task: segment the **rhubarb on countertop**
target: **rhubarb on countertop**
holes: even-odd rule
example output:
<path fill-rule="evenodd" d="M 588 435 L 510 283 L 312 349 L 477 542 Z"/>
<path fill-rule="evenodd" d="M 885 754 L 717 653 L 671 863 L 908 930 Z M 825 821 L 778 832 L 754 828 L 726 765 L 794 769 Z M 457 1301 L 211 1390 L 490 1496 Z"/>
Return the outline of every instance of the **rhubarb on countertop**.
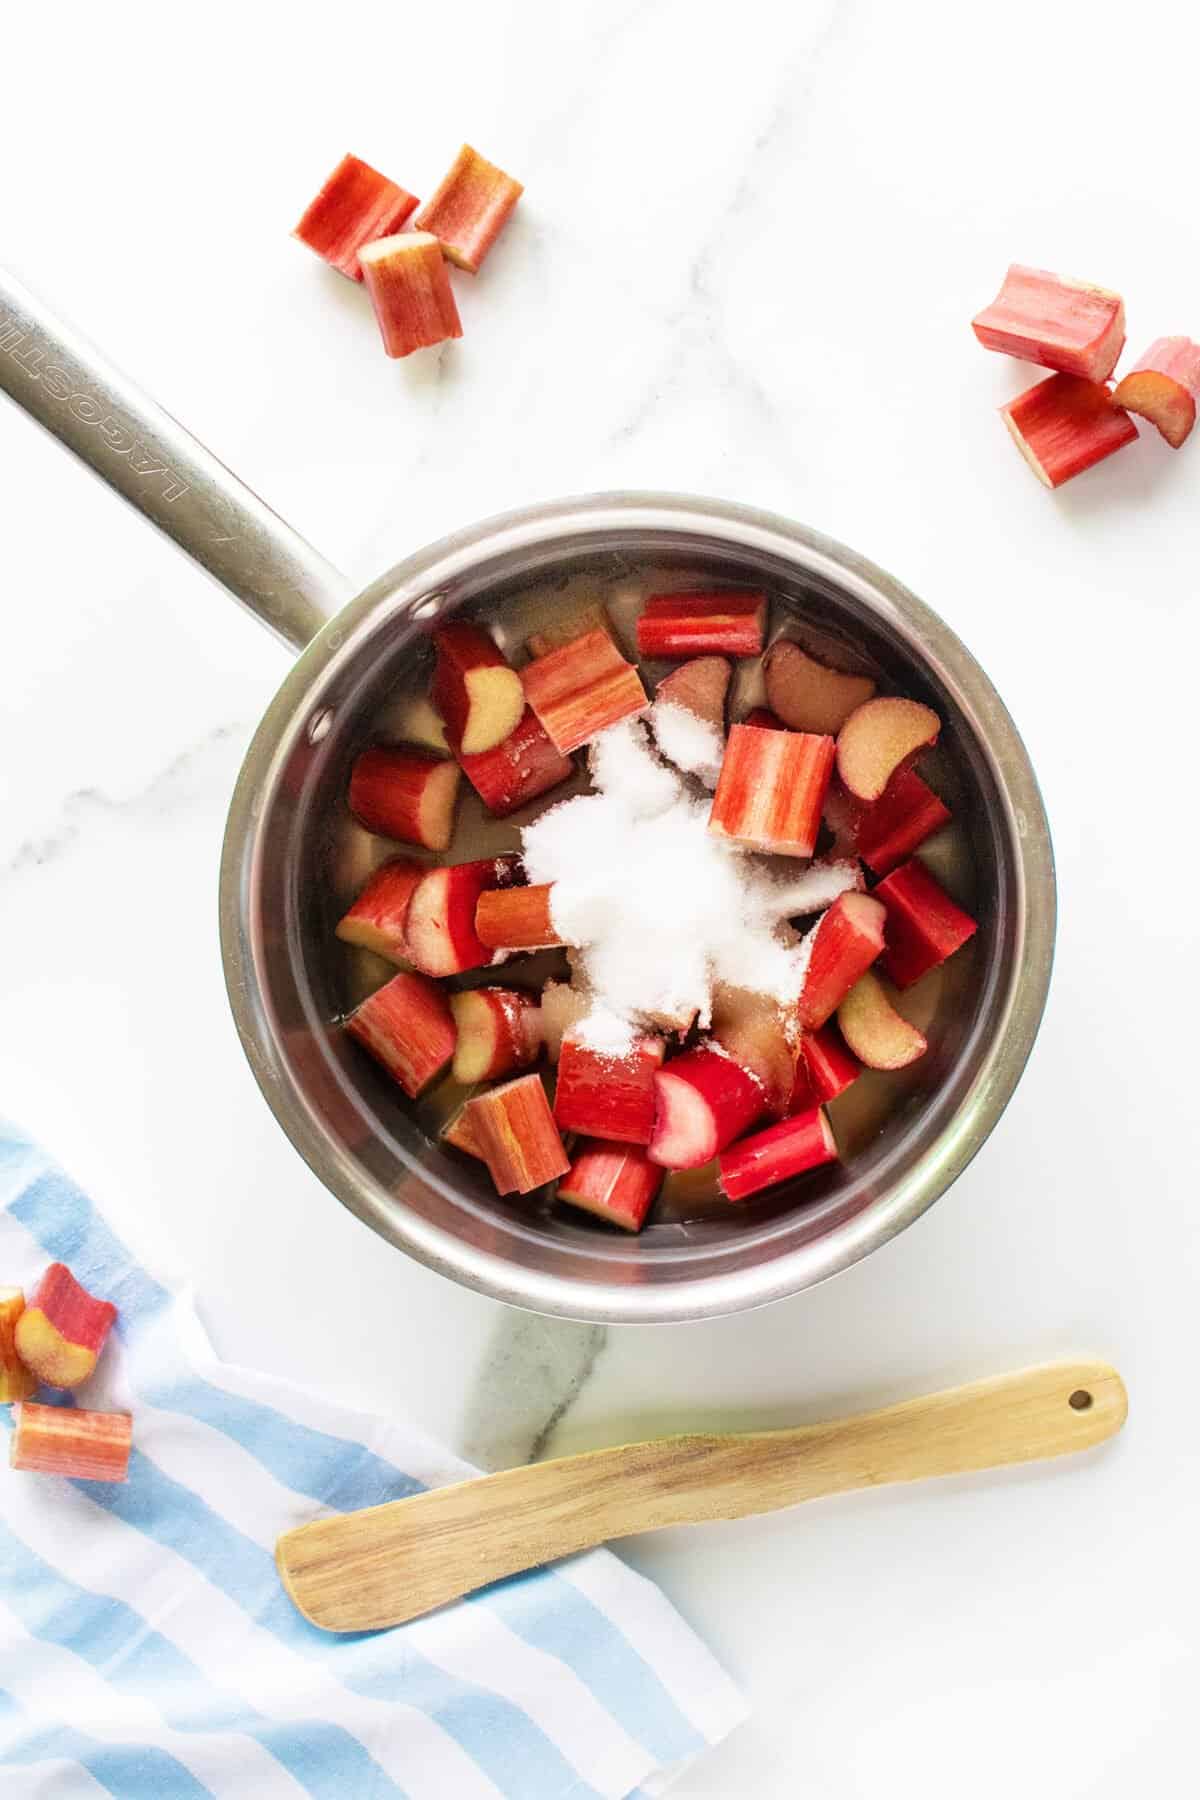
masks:
<path fill-rule="evenodd" d="M 418 204 L 417 198 L 350 153 L 341 160 L 304 213 L 292 234 L 339 272 L 357 282 L 364 280 L 358 254 L 365 245 L 399 232 Z"/>
<path fill-rule="evenodd" d="M 359 254 L 364 281 L 371 299 L 387 356 L 400 359 L 419 349 L 462 337 L 461 324 L 438 239 L 425 232 L 413 231 L 386 237 L 363 246 Z"/>
<path fill-rule="evenodd" d="M 1125 339 L 1124 305 L 1119 294 L 1042 269 L 1012 264 L 996 299 L 971 322 L 977 339 L 985 347 L 1095 383 L 1105 381 L 1115 366 Z"/>
<path fill-rule="evenodd" d="M 1195 425 L 1197 398 L 1200 394 L 1200 346 L 1185 336 L 1158 338 L 1121 378 L 1113 395 L 1114 403 L 1152 422 L 1168 443 L 1175 449 L 1184 443 Z"/>
<path fill-rule="evenodd" d="M 437 238 L 444 256 L 463 270 L 476 274 L 523 192 L 523 185 L 468 145 L 463 144 L 447 174 L 413 221 L 416 228 Z"/>

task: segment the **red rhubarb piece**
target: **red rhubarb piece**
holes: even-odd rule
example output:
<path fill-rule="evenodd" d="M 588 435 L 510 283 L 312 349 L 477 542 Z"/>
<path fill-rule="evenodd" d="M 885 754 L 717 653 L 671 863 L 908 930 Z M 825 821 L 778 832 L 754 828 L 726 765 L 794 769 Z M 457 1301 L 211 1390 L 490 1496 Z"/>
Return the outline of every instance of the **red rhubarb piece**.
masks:
<path fill-rule="evenodd" d="M 730 731 L 708 825 L 709 832 L 746 848 L 774 854 L 811 857 L 820 828 L 822 804 L 834 762 L 835 741 L 829 737 L 734 724 Z"/>
<path fill-rule="evenodd" d="M 409 858 L 398 858 L 381 866 L 369 879 L 352 906 L 337 925 L 336 934 L 343 941 L 365 948 L 393 962 L 401 963 L 408 960 L 405 931 L 412 894 L 427 871 L 426 865 Z"/>
<path fill-rule="evenodd" d="M 789 730 L 836 736 L 852 711 L 874 696 L 876 683 L 870 678 L 843 673 L 818 662 L 793 641 L 781 638 L 768 649 L 764 661 L 764 677 L 768 701 L 775 714 Z"/>
<path fill-rule="evenodd" d="M 461 324 L 438 240 L 427 233 L 415 231 L 383 238 L 363 246 L 359 253 L 364 280 L 373 306 L 387 356 L 395 358 L 463 336 Z"/>
<path fill-rule="evenodd" d="M 875 889 L 875 897 L 886 905 L 885 946 L 880 965 L 897 987 L 906 988 L 953 955 L 977 931 L 977 922 L 952 900 L 920 860 L 912 859 L 886 877 Z"/>
<path fill-rule="evenodd" d="M 511 735 L 493 749 L 478 755 L 456 752 L 463 771 L 493 816 L 505 816 L 569 778 L 574 772 L 574 764 L 555 748 L 531 707 L 526 706 L 518 724 Z"/>
<path fill-rule="evenodd" d="M 884 948 L 885 909 L 875 897 L 852 891 L 839 897 L 824 913 L 812 934 L 812 945 L 796 1014 L 804 1031 L 815 1031 L 826 1023 L 861 976 L 879 956 Z"/>
<path fill-rule="evenodd" d="M 542 990 L 541 1014 L 543 1037 L 548 1057 L 552 1063 L 557 1063 L 567 1034 L 592 1010 L 593 1002 L 588 993 L 565 982 L 548 982 Z"/>
<path fill-rule="evenodd" d="M 936 743 L 941 723 L 933 709 L 911 700 L 888 696 L 867 701 L 852 713 L 837 738 L 837 765 L 839 777 L 853 799 L 872 803 L 881 798 L 894 774 L 923 749 Z"/>
<path fill-rule="evenodd" d="M 449 742 L 459 751 L 472 756 L 492 751 L 514 732 L 526 708 L 520 677 L 509 665 L 492 638 L 481 628 L 468 622 L 453 622 L 432 634 L 437 653 L 431 699 L 444 720 Z"/>
<path fill-rule="evenodd" d="M 758 1119 L 764 1111 L 766 1096 L 756 1079 L 720 1050 L 709 1045 L 702 1045 L 669 1062 L 655 1074 L 656 1108 L 654 1129 L 647 1152 L 651 1160 L 669 1169 L 683 1169 L 703 1166 Z"/>
<path fill-rule="evenodd" d="M 0 1287 L 0 1404 L 19 1402 L 28 1398 L 36 1390 L 37 1378 L 24 1364 L 18 1354 L 15 1341 L 16 1327 L 25 1309 L 24 1293 L 20 1287 Z"/>
<path fill-rule="evenodd" d="M 773 712 L 768 708 L 759 706 L 753 709 L 742 722 L 747 726 L 754 728 L 774 730 L 786 730 L 784 722 Z"/>
<path fill-rule="evenodd" d="M 413 222 L 417 229 L 434 235 L 447 259 L 470 273 L 476 273 L 523 192 L 523 185 L 464 143 L 446 176 Z"/>
<path fill-rule="evenodd" d="M 417 1097 L 452 1059 L 457 1036 L 446 993 L 423 975 L 405 972 L 398 974 L 367 998 L 346 1020 L 346 1028 L 413 1098 Z"/>
<path fill-rule="evenodd" d="M 478 936 L 475 923 L 479 897 L 487 890 L 505 886 L 519 878 L 519 858 L 510 856 L 481 859 L 427 870 L 413 892 L 408 911 L 405 936 L 407 956 L 416 968 L 430 976 L 443 977 L 482 967 L 493 961 L 493 949 Z"/>
<path fill-rule="evenodd" d="M 117 1314 L 116 1305 L 91 1295 L 62 1263 L 50 1264 L 15 1324 L 15 1347 L 20 1360 L 39 1380 L 58 1388 L 76 1388 L 90 1377 Z"/>
<path fill-rule="evenodd" d="M 1190 434 L 1195 424 L 1197 398 L 1200 394 L 1200 346 L 1184 335 L 1155 340 L 1130 371 L 1120 379 L 1113 396 L 1115 404 L 1150 421 L 1172 447 L 1179 448 Z"/>
<path fill-rule="evenodd" d="M 664 1169 L 651 1161 L 642 1147 L 622 1142 L 587 1139 L 576 1150 L 567 1173 L 558 1184 L 556 1198 L 629 1232 L 639 1232 L 665 1177 Z"/>
<path fill-rule="evenodd" d="M 736 1063 L 756 1078 L 763 1090 L 765 1111 L 779 1117 L 788 1111 L 796 1077 L 796 1047 L 791 1039 L 783 1010 L 766 994 L 721 984 L 713 994 L 711 1036 Z"/>
<path fill-rule="evenodd" d="M 357 157 L 346 154 L 323 185 L 291 234 L 333 267 L 354 281 L 363 280 L 358 251 L 373 241 L 398 232 L 419 203 L 415 197 Z"/>
<path fill-rule="evenodd" d="M 610 727 L 645 710 L 649 702 L 636 668 L 626 661 L 608 633 L 597 629 L 529 663 L 521 673 L 526 697 L 557 750 L 564 756 L 585 744 Z"/>
<path fill-rule="evenodd" d="M 655 1076 L 666 1054 L 663 1039 L 649 1034 L 638 1037 L 629 1051 L 618 1055 L 596 1050 L 573 1034 L 563 1040 L 559 1061 L 553 1114 L 561 1130 L 638 1145 L 649 1144 L 655 1124 Z"/>
<path fill-rule="evenodd" d="M 1067 375 L 1056 375 L 1038 383 L 1000 409 L 1001 415 L 1019 450 L 1039 480 L 1055 489 L 1138 438 L 1137 429 L 1128 413 L 1115 404 L 1109 388 Z"/>
<path fill-rule="evenodd" d="M 720 731 L 724 730 L 726 698 L 732 675 L 732 666 L 725 656 L 702 656 L 686 662 L 666 676 L 656 687 L 656 701 L 679 706 Z"/>
<path fill-rule="evenodd" d="M 556 931 L 551 914 L 551 883 L 481 893 L 476 906 L 475 929 L 489 953 L 496 950 L 523 951 L 552 947 L 562 944 L 563 940 Z"/>
<path fill-rule="evenodd" d="M 936 793 L 909 767 L 894 775 L 879 800 L 872 805 L 861 808 L 855 826 L 855 842 L 858 854 L 875 874 L 884 875 L 899 864 L 930 836 L 950 821 L 951 812 Z"/>
<path fill-rule="evenodd" d="M 454 1078 L 465 1085 L 502 1076 L 530 1067 L 537 1059 L 541 1046 L 540 1008 L 535 998 L 526 991 L 496 987 L 484 987 L 452 994 L 449 1002 L 458 1034 L 452 1068 Z"/>
<path fill-rule="evenodd" d="M 873 971 L 867 971 L 838 1008 L 838 1025 L 849 1049 L 867 1068 L 893 1071 L 906 1067 L 926 1053 L 927 1042 L 923 1034 L 896 1010 L 883 983 Z"/>
<path fill-rule="evenodd" d="M 457 763 L 425 750 L 379 745 L 361 753 L 353 763 L 347 800 L 352 814 L 369 831 L 400 841 L 444 851 L 451 841 L 460 775 Z"/>
<path fill-rule="evenodd" d="M 801 1041 L 799 1062 L 815 1102 L 825 1103 L 834 1099 L 851 1086 L 862 1072 L 861 1064 L 848 1050 L 835 1025 L 829 1024 L 815 1032 L 805 1033 Z"/>
<path fill-rule="evenodd" d="M 637 622 L 637 649 L 643 657 L 682 658 L 713 654 L 748 658 L 762 653 L 767 611 L 767 594 L 758 590 L 715 590 L 702 592 L 674 593 L 651 596 Z"/>
<path fill-rule="evenodd" d="M 499 1194 L 517 1193 L 526 1194 L 565 1174 L 570 1165 L 541 1082 L 537 1074 L 527 1074 L 493 1089 L 471 1101 L 466 1111 Z"/>
<path fill-rule="evenodd" d="M 28 1400 L 14 1408 L 14 1429 L 9 1450 L 12 1469 L 84 1480 L 123 1482 L 127 1479 L 132 1439 L 132 1422 L 130 1414 L 34 1404 Z"/>
<path fill-rule="evenodd" d="M 718 1163 L 720 1189 L 728 1200 L 737 1201 L 837 1159 L 838 1152 L 832 1129 L 822 1107 L 814 1106 L 735 1143 L 720 1155 Z"/>
<path fill-rule="evenodd" d="M 1102 382 L 1112 373 L 1125 340 L 1124 304 L 1117 293 L 1043 270 L 1015 264 L 1010 266 L 997 299 L 971 321 L 976 337 L 984 347 L 1094 382 Z"/>

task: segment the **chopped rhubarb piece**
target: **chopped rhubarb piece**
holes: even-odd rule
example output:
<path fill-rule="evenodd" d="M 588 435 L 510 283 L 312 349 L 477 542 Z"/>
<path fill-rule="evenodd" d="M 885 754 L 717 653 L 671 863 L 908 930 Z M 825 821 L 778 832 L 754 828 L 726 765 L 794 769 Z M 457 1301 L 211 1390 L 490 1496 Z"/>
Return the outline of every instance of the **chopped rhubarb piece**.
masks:
<path fill-rule="evenodd" d="M 446 1123 L 440 1133 L 440 1140 L 481 1161 L 486 1161 L 476 1130 L 468 1115 L 470 1103 L 469 1098 Z"/>
<path fill-rule="evenodd" d="M 541 1016 L 544 1042 L 549 1060 L 553 1063 L 558 1062 L 564 1040 L 574 1025 L 584 1018 L 592 1008 L 593 1002 L 586 992 L 565 982 L 548 982 L 542 991 Z"/>
<path fill-rule="evenodd" d="M 1039 480 L 1055 489 L 1138 438 L 1138 431 L 1128 413 L 1115 404 L 1109 388 L 1072 376 L 1058 374 L 1034 385 L 999 410 L 1019 450 Z"/>
<path fill-rule="evenodd" d="M 37 1378 L 21 1361 L 15 1345 L 15 1329 L 25 1309 L 24 1293 L 20 1287 L 0 1287 L 0 1404 L 19 1402 L 28 1398 L 37 1388 Z"/>
<path fill-rule="evenodd" d="M 613 1055 L 593 1048 L 574 1033 L 562 1041 L 553 1114 L 561 1130 L 641 1145 L 648 1144 L 653 1133 L 655 1114 L 655 1075 L 663 1061 L 666 1046 L 661 1038 L 650 1034 L 638 1037 L 629 1051 Z"/>
<path fill-rule="evenodd" d="M 526 645 L 530 658 L 541 658 L 596 629 L 604 631 L 609 637 L 614 637 L 611 620 L 605 608 L 597 602 L 581 606 L 573 606 L 553 616 L 527 637 Z"/>
<path fill-rule="evenodd" d="M 422 974 L 400 973 L 368 997 L 346 1020 L 346 1028 L 413 1098 L 417 1097 L 453 1058 L 456 1036 L 448 999 L 441 989 Z"/>
<path fill-rule="evenodd" d="M 507 738 L 493 749 L 477 755 L 456 752 L 462 769 L 491 814 L 505 816 L 569 778 L 574 772 L 574 764 L 555 748 L 531 707 L 526 706 L 517 726 Z"/>
<path fill-rule="evenodd" d="M 392 962 L 401 963 L 408 961 L 405 931 L 412 894 L 427 871 L 426 865 L 410 858 L 396 858 L 376 870 L 336 928 L 336 935 L 344 941 L 370 950 Z"/>
<path fill-rule="evenodd" d="M 883 983 L 873 971 L 867 971 L 839 1007 L 837 1023 L 850 1051 L 869 1069 L 892 1071 L 906 1067 L 926 1053 L 927 1042 L 923 1034 L 896 1010 Z"/>
<path fill-rule="evenodd" d="M 524 951 L 558 946 L 563 942 L 554 925 L 551 913 L 551 883 L 481 893 L 476 906 L 475 929 L 487 950 Z"/>
<path fill-rule="evenodd" d="M 669 1169 L 700 1168 L 763 1115 L 767 1096 L 757 1080 L 720 1049 L 704 1044 L 667 1063 L 655 1076 L 656 1108 L 654 1131 L 646 1152 L 651 1160 Z"/>
<path fill-rule="evenodd" d="M 438 240 L 429 234 L 415 231 L 383 238 L 362 247 L 359 254 L 364 280 L 373 306 L 387 356 L 395 359 L 462 336 L 461 323 Z"/>
<path fill-rule="evenodd" d="M 805 1033 L 801 1041 L 799 1063 L 803 1068 L 809 1088 L 816 1101 L 824 1103 L 835 1099 L 850 1087 L 862 1072 L 861 1064 L 848 1050 L 835 1025 L 829 1024 L 815 1032 Z"/>
<path fill-rule="evenodd" d="M 884 876 L 930 836 L 950 821 L 951 813 L 940 798 L 912 769 L 903 768 L 893 776 L 880 798 L 873 804 L 860 809 L 854 824 L 854 839 L 858 853 L 875 874 Z"/>
<path fill-rule="evenodd" d="M 476 273 L 523 192 L 523 185 L 481 156 L 473 147 L 464 143 L 446 176 L 413 222 L 416 228 L 435 236 L 446 258 L 469 273 Z"/>
<path fill-rule="evenodd" d="M 852 798 L 871 803 L 881 798 L 894 774 L 923 749 L 936 743 L 940 728 L 939 716 L 930 708 L 912 700 L 895 697 L 885 697 L 868 700 L 851 714 L 837 738 L 837 769 L 842 782 Z"/>
<path fill-rule="evenodd" d="M 1114 368 L 1125 339 L 1125 319 L 1122 298 L 1111 291 L 1036 268 L 1014 264 L 1008 270 L 998 297 L 971 322 L 975 335 L 984 347 L 1097 383 L 1106 379 Z"/>
<path fill-rule="evenodd" d="M 709 832 L 747 848 L 780 855 L 811 857 L 820 828 L 822 804 L 834 762 L 835 740 L 831 737 L 739 725 L 731 727 L 708 825 Z"/>
<path fill-rule="evenodd" d="M 874 896 L 854 892 L 843 894 L 822 916 L 811 936 L 812 945 L 796 1012 L 803 1031 L 815 1031 L 827 1022 L 864 972 L 879 956 L 884 948 L 885 909 Z"/>
<path fill-rule="evenodd" d="M 1195 424 L 1197 398 L 1200 394 L 1200 346 L 1184 335 L 1155 340 L 1130 371 L 1121 378 L 1113 396 L 1115 404 L 1150 421 L 1172 447 L 1179 448 L 1190 434 Z"/>
<path fill-rule="evenodd" d="M 352 768 L 348 798 L 349 810 L 369 832 L 438 851 L 447 848 L 452 838 L 460 772 L 455 762 L 424 750 L 379 745 L 359 754 Z"/>
<path fill-rule="evenodd" d="M 427 870 L 412 895 L 406 922 L 406 952 L 414 966 L 429 976 L 443 977 L 485 966 L 494 960 L 492 947 L 478 936 L 475 921 L 479 897 L 488 890 L 507 886 L 519 878 L 519 857 L 511 856 L 476 860 Z"/>
<path fill-rule="evenodd" d="M 14 1409 L 14 1428 L 10 1448 L 10 1461 L 12 1469 L 84 1480 L 123 1482 L 127 1479 L 132 1439 L 132 1422 L 130 1414 L 41 1405 L 26 1401 Z"/>
<path fill-rule="evenodd" d="M 577 1148 L 567 1173 L 558 1183 L 557 1198 L 627 1231 L 639 1232 L 665 1177 L 665 1169 L 651 1161 L 642 1147 L 624 1142 L 587 1140 Z"/>
<path fill-rule="evenodd" d="M 776 1117 L 788 1111 L 795 1082 L 796 1052 L 783 1011 L 770 996 L 747 989 L 721 984 L 713 995 L 711 1036 L 735 1062 L 757 1079 L 764 1093 L 764 1110 Z"/>
<path fill-rule="evenodd" d="M 14 1337 L 18 1358 L 39 1380 L 57 1388 L 76 1388 L 91 1376 L 104 1343 L 117 1316 L 117 1306 L 91 1295 L 61 1262 L 49 1265 L 16 1323 Z"/>
<path fill-rule="evenodd" d="M 372 241 L 398 233 L 419 202 L 415 197 L 354 155 L 345 155 L 302 216 L 292 234 L 342 274 L 357 282 L 363 279 L 358 252 Z"/>
<path fill-rule="evenodd" d="M 684 663 L 657 683 L 656 703 L 666 702 L 682 708 L 723 733 L 726 699 L 732 675 L 732 666 L 724 655 L 701 656 Z"/>
<path fill-rule="evenodd" d="M 802 732 L 836 736 L 852 711 L 874 696 L 876 684 L 871 678 L 847 674 L 828 667 L 808 655 L 796 642 L 782 638 L 772 645 L 764 658 L 764 678 L 770 707 L 787 728 Z"/>
<path fill-rule="evenodd" d="M 527 1194 L 566 1173 L 570 1165 L 541 1082 L 537 1074 L 527 1074 L 493 1089 L 471 1101 L 466 1111 L 499 1194 Z"/>
<path fill-rule="evenodd" d="M 527 699 L 557 750 L 564 756 L 586 744 L 610 726 L 644 711 L 649 703 L 637 669 L 624 659 L 608 632 L 597 629 L 529 663 L 521 673 Z"/>
<path fill-rule="evenodd" d="M 457 1031 L 457 1040 L 452 1069 L 455 1079 L 464 1084 L 493 1079 L 530 1067 L 537 1059 L 541 1045 L 540 1009 L 537 1000 L 528 992 L 513 989 L 485 987 L 452 994 L 450 1004 Z"/>
<path fill-rule="evenodd" d="M 767 594 L 758 590 L 717 590 L 702 592 L 674 593 L 651 596 L 637 622 L 637 652 L 644 657 L 683 658 L 712 654 L 737 657 L 756 656 L 762 652 L 767 612 Z"/>
<path fill-rule="evenodd" d="M 437 654 L 432 690 L 433 702 L 445 722 L 448 740 L 458 751 L 470 756 L 488 753 L 506 740 L 516 728 L 526 708 L 520 676 L 510 667 L 492 638 L 478 626 L 461 620 L 442 627 L 432 635 Z"/>
<path fill-rule="evenodd" d="M 737 1142 L 718 1157 L 719 1187 L 728 1200 L 737 1201 L 837 1159 L 838 1152 L 831 1126 L 822 1108 L 814 1106 Z"/>
<path fill-rule="evenodd" d="M 754 728 L 774 730 L 783 730 L 787 729 L 782 719 L 768 708 L 759 706 L 753 709 L 741 723 Z"/>
<path fill-rule="evenodd" d="M 887 876 L 875 889 L 875 897 L 886 905 L 885 946 L 880 965 L 897 986 L 904 989 L 954 954 L 977 931 L 977 922 L 951 899 L 922 863 L 914 858 Z"/>

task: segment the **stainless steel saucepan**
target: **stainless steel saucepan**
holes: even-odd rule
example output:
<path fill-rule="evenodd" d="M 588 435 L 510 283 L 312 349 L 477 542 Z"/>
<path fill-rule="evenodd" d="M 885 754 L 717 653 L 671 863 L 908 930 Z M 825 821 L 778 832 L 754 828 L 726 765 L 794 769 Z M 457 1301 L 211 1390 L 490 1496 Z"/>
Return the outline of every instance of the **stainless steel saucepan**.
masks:
<path fill-rule="evenodd" d="M 1040 1023 L 1051 971 L 1056 891 L 1047 821 L 1027 754 L 1008 713 L 980 666 L 940 618 L 888 575 L 846 548 L 784 519 L 719 501 L 657 493 L 620 493 L 553 502 L 491 519 L 418 552 L 355 595 L 343 577 L 191 437 L 13 279 L 0 271 L 0 388 L 174 540 L 298 654 L 251 743 L 231 803 L 220 879 L 220 926 L 227 985 L 238 1031 L 264 1096 L 293 1143 L 331 1192 L 387 1241 L 452 1278 L 514 1305 L 580 1319 L 639 1322 L 693 1319 L 734 1312 L 794 1293 L 846 1267 L 902 1230 L 944 1193 L 989 1135 L 1017 1084 Z M 336 1027 L 346 1003 L 344 948 L 331 937 L 337 910 L 324 876 L 349 764 L 390 693 L 425 676 L 430 626 L 463 607 L 502 621 L 511 598 L 532 585 L 590 571 L 599 578 L 668 563 L 707 581 L 767 585 L 783 609 L 863 647 L 900 688 L 928 700 L 941 715 L 975 876 L 982 930 L 921 1082 L 845 1163 L 806 1179 L 801 1206 L 786 1188 L 747 1205 L 674 1212 L 633 1240 L 591 1226 L 544 1202 L 497 1200 L 486 1176 L 437 1147 L 417 1113 Z"/>

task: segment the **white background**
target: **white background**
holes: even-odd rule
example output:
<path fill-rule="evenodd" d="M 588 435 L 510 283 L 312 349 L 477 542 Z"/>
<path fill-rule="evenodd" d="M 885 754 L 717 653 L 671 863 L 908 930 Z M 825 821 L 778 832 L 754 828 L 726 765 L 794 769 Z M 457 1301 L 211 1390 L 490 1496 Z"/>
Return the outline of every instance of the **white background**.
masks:
<path fill-rule="evenodd" d="M 1200 29 L 1179 5 L 742 4 L 360 4 L 324 9 L 211 2 L 189 10 L 47 6 L 4 24 L 0 251 L 354 577 L 478 515 L 558 493 L 636 484 L 717 493 L 776 508 L 841 538 L 896 572 L 959 630 L 1009 701 L 1040 773 L 1057 841 L 1062 915 L 1055 989 L 1037 1051 L 1011 1111 L 957 1189 L 904 1237 L 823 1289 L 753 1317 L 645 1333 L 616 1329 L 553 1446 L 565 1450 L 693 1422 L 797 1421 L 1075 1350 L 1109 1356 L 1127 1376 L 1133 1412 L 1121 1441 L 1078 1463 L 816 1504 L 804 1512 L 631 1545 L 751 1692 L 753 1720 L 681 1784 L 685 1800 L 1078 1797 L 1183 1792 L 1194 1778 L 1197 1574 L 1196 794 L 1200 438 L 1176 456 L 1150 435 L 1055 497 L 1037 486 L 994 413 L 1033 373 L 976 349 L 967 324 L 1013 258 L 1060 268 L 1125 292 L 1133 350 L 1160 333 L 1200 331 L 1194 84 Z M 479 1437 L 478 1379 L 514 1337 L 501 1309 L 406 1264 L 325 1196 L 277 1131 L 239 1055 L 221 987 L 214 909 L 219 830 L 241 751 L 285 664 L 269 638 L 13 410 L 0 409 L 0 594 L 4 611 L 0 1104 L 48 1143 L 145 1243 L 175 1247 L 223 1353 L 413 1417 L 458 1446 Z M 326 169 L 349 147 L 425 194 L 464 136 L 526 181 L 528 198 L 479 279 L 456 278 L 466 337 L 444 353 L 387 363 L 364 300 L 286 236 Z M 537 1327 L 518 1339 L 508 1404 L 538 1411 Z"/>

